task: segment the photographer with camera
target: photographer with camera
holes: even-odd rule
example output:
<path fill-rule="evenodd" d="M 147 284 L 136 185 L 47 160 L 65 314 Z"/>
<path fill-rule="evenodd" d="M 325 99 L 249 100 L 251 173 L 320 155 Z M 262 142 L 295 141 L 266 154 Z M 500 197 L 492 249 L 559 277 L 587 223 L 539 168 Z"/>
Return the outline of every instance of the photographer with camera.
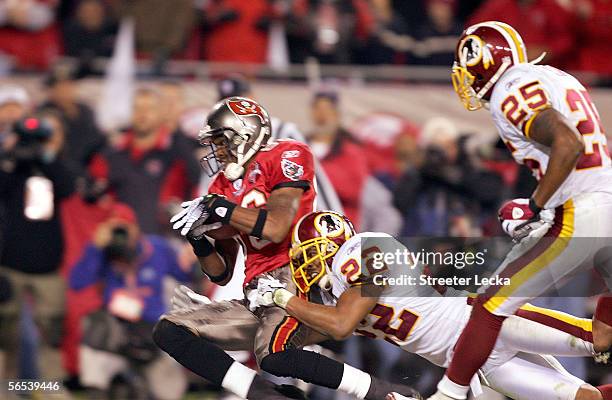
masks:
<path fill-rule="evenodd" d="M 406 169 L 397 183 L 394 192 L 394 205 L 404 213 L 404 236 L 445 236 L 462 237 L 473 236 L 480 231 L 479 216 L 483 207 L 496 207 L 501 197 L 503 183 L 498 175 L 490 172 L 481 167 L 467 149 L 468 135 L 461 135 L 453 122 L 443 117 L 434 117 L 425 124 L 420 135 L 421 156 L 413 158 L 412 163 L 408 163 Z"/>
<path fill-rule="evenodd" d="M 30 117 L 23 117 L 28 111 L 27 93 L 21 88 L 9 85 L 0 88 L 0 127 L 1 131 L 0 170 L 0 209 L 2 213 L 0 228 L 2 241 L 0 259 L 0 272 L 8 281 L 13 292 L 12 298 L 0 305 L 0 347 L 5 353 L 5 375 L 12 378 L 17 376 L 18 357 L 20 353 L 19 340 L 22 334 L 19 322 L 23 304 L 31 304 L 34 321 L 39 331 L 40 342 L 37 360 L 41 378 L 58 379 L 63 377 L 59 347 L 62 337 L 65 284 L 58 272 L 63 255 L 63 238 L 60 220 L 60 203 L 74 191 L 75 173 L 62 156 L 64 132 L 61 120 L 53 114 L 43 113 Z"/>
<path fill-rule="evenodd" d="M 180 399 L 188 386 L 181 366 L 158 349 L 152 341 L 151 332 L 154 325 L 167 308 L 164 299 L 164 281 L 168 276 L 183 282 L 189 279 L 189 266 L 181 267 L 176 254 L 165 239 L 159 236 L 142 234 L 134 213 L 128 206 L 116 203 L 107 221 L 101 223 L 94 234 L 93 240 L 85 249 L 81 258 L 73 268 L 70 277 L 71 289 L 79 290 L 94 284 L 102 283 L 103 309 L 87 316 L 84 321 L 82 341 L 80 349 L 80 383 L 89 388 L 91 396 L 109 396 L 113 398 L 119 395 L 111 393 L 113 380 L 118 377 L 123 378 L 134 392 L 127 397 L 141 396 L 147 392 L 155 399 Z"/>

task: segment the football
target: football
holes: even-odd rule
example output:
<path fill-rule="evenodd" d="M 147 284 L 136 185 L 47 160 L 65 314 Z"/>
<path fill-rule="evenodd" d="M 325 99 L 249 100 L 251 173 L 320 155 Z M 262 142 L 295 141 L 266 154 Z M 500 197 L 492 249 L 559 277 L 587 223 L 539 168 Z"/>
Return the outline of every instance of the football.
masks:
<path fill-rule="evenodd" d="M 225 225 L 221 227 L 207 232 L 205 235 L 213 239 L 218 240 L 230 239 L 237 235 L 241 233 L 236 229 L 229 225 Z"/>
<path fill-rule="evenodd" d="M 218 252 L 223 256 L 226 261 L 227 265 L 235 265 L 236 261 L 240 248 L 240 244 L 238 240 L 232 239 L 218 239 L 215 243 L 215 247 Z"/>

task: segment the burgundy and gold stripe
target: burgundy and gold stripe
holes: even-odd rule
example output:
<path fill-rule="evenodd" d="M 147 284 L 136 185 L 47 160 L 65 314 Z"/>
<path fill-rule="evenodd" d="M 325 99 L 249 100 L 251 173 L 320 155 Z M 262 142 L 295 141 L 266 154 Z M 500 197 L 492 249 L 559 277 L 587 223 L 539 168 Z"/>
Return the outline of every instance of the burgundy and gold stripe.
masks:
<path fill-rule="evenodd" d="M 544 308 L 534 306 L 530 304 L 526 304 L 517 311 L 516 315 L 523 318 L 551 327 L 567 333 L 589 342 L 593 343 L 592 322 L 590 319 L 579 318 L 569 314 Z"/>
<path fill-rule="evenodd" d="M 510 278 L 511 284 L 492 286 L 487 289 L 483 295 L 486 300 L 484 306 L 489 312 L 493 313 L 513 294 L 524 284 L 548 266 L 560 256 L 566 248 L 574 231 L 574 205 L 570 199 L 563 206 L 556 209 L 555 218 L 553 225 L 546 234 L 530 249 L 523 255 L 507 265 L 499 276 L 503 278 Z"/>

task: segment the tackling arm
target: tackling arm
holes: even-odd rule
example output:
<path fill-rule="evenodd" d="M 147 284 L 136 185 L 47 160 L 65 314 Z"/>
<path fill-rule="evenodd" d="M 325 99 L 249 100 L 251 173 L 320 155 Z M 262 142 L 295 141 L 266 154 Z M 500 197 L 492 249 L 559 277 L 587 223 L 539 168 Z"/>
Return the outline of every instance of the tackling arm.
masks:
<path fill-rule="evenodd" d="M 362 289 L 358 287 L 353 287 L 344 292 L 338 300 L 336 306 L 328 306 L 312 303 L 295 296 L 290 299 L 285 308 L 288 313 L 312 328 L 336 340 L 342 340 L 348 338 L 354 331 L 362 320 L 366 317 L 376 304 L 378 297 L 363 297 L 361 291 Z"/>
<path fill-rule="evenodd" d="M 527 134 L 530 139 L 545 146 L 550 148 L 550 157 L 547 170 L 532 197 L 537 207 L 542 208 L 567 178 L 575 167 L 580 156 L 584 151 L 584 143 L 581 136 L 562 114 L 552 108 L 548 108 L 539 113 L 535 118 Z"/>

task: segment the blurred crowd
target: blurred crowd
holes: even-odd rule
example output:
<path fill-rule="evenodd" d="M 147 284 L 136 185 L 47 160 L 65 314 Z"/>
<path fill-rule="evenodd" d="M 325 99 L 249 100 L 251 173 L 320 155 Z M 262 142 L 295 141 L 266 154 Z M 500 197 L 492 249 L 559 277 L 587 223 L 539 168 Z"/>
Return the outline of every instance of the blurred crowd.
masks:
<path fill-rule="evenodd" d="M 200 148 L 179 122 L 184 110 L 184 85 L 174 81 L 156 81 L 140 87 L 132 98 L 131 122 L 117 133 L 99 130 L 92 109 L 78 97 L 78 76 L 71 69 L 55 68 L 39 89 L 44 100 L 35 104 L 26 89 L 13 85 L 0 85 L 0 371 L 0 377 L 49 378 L 65 379 L 70 387 L 86 387 L 91 398 L 133 398 L 180 399 L 188 388 L 189 375 L 154 346 L 150 334 L 153 323 L 167 310 L 169 294 L 176 282 L 186 282 L 214 298 L 216 289 L 195 270 L 192 249 L 171 231 L 168 220 L 183 201 L 205 193 L 207 178 L 198 164 Z M 380 118 L 400 119 L 397 128 L 384 143 L 373 140 L 367 119 L 348 126 L 341 112 L 342 97 L 335 91 L 323 89 L 312 92 L 309 128 L 302 130 L 290 121 L 273 120 L 274 137 L 290 137 L 309 142 L 323 177 L 327 206 L 341 208 L 355 223 L 357 231 L 384 231 L 394 235 L 471 237 L 500 235 L 495 211 L 503 199 L 529 196 L 535 183 L 528 170 L 517 167 L 502 143 L 483 141 L 476 135 L 459 131 L 454 122 L 439 116 L 419 126 L 397 116 L 380 114 Z M 419 362 L 404 354 L 382 355 L 387 349 L 360 355 L 376 375 L 405 377 Z M 242 76 L 230 76 L 217 82 L 219 99 L 235 95 L 258 96 Z M 437 372 L 426 368 L 410 376 L 423 391 L 430 390 Z M 88 0 L 80 3 L 98 7 L 99 2 Z"/>
<path fill-rule="evenodd" d="M 466 25 L 487 20 L 499 20 L 510 24 L 523 34 L 531 60 L 546 52 L 546 62 L 558 67 L 612 76 L 612 62 L 608 56 L 612 45 L 612 5 L 606 0 L 299 0 L 85 0 L 1 0 L 0 5 L 0 71 L 12 68 L 28 70 L 45 68 L 61 55 L 76 57 L 87 63 L 97 57 L 107 57 L 112 54 L 114 39 L 121 21 L 129 17 L 135 22 L 135 37 L 137 57 L 152 60 L 153 72 L 163 73 L 165 62 L 170 59 L 199 60 L 261 64 L 273 63 L 275 59 L 287 63 L 302 63 L 312 57 L 325 64 L 396 64 L 449 66 L 452 62 L 457 37 Z"/>

